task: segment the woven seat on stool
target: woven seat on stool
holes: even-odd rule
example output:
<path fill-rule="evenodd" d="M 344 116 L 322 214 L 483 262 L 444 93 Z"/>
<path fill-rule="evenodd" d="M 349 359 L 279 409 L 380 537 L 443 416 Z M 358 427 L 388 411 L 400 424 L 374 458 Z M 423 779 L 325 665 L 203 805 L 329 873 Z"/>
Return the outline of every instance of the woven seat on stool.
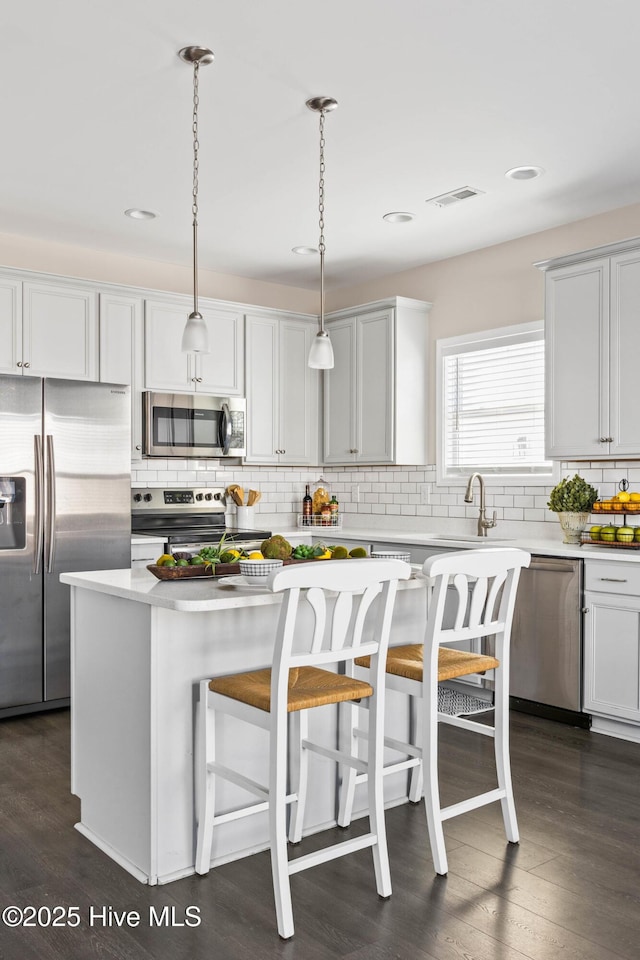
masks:
<path fill-rule="evenodd" d="M 476 673 L 482 673 L 499 667 L 499 661 L 494 657 L 441 647 L 438 652 L 438 681 L 440 682 Z M 423 677 L 423 664 L 424 648 L 421 643 L 390 648 L 386 663 L 386 673 L 421 682 Z M 360 657 L 355 660 L 355 665 L 369 669 L 370 657 Z"/>
<path fill-rule="evenodd" d="M 294 934 L 290 875 L 367 847 L 372 851 L 376 890 L 382 899 L 392 895 L 385 827 L 382 779 L 386 657 L 397 584 L 411 576 L 410 564 L 390 559 L 352 559 L 347 563 L 331 560 L 313 564 L 288 565 L 269 575 L 268 589 L 282 598 L 272 656 L 272 668 L 201 680 L 196 715 L 194 762 L 197 831 L 195 869 L 201 876 L 209 871 L 218 835 L 223 858 L 226 826 L 253 814 L 268 813 L 273 887 L 279 935 L 286 940 Z M 368 772 L 369 830 L 289 860 L 286 840 L 296 844 L 302 839 L 310 753 L 323 759 Z M 328 734 L 329 743 L 317 743 L 310 739 L 310 708 L 338 704 L 333 711 L 351 709 L 351 704 L 365 701 L 370 704 L 371 734 L 366 759 L 335 749 L 335 735 Z M 260 783 L 234 762 L 239 735 L 236 720 L 256 727 L 268 734 L 268 783 Z M 216 788 L 220 779 L 253 796 L 251 802 L 241 805 Z M 369 655 L 371 666 L 368 678 L 356 679 L 349 668 L 357 655 Z M 266 758 L 252 738 L 251 747 L 259 763 Z M 329 708 L 328 726 L 331 732 L 333 722 Z"/>
<path fill-rule="evenodd" d="M 287 712 L 303 710 L 324 705 L 369 697 L 373 695 L 373 688 L 369 683 L 314 667 L 302 667 L 289 670 Z M 271 670 L 266 669 L 217 678 L 210 681 L 209 687 L 211 691 L 248 704 L 264 711 L 270 711 L 271 693 Z"/>
<path fill-rule="evenodd" d="M 510 770 L 508 713 L 509 701 L 509 643 L 517 587 L 521 568 L 530 565 L 530 555 L 522 550 L 506 548 L 452 551 L 426 560 L 423 569 L 427 590 L 424 642 L 389 648 L 386 664 L 386 688 L 408 697 L 410 708 L 409 741 L 385 737 L 385 747 L 405 756 L 400 760 L 385 763 L 385 775 L 410 770 L 408 800 L 418 802 L 423 796 L 435 871 L 442 876 L 448 869 L 442 822 L 492 802 L 500 801 L 507 840 L 516 843 L 519 838 Z M 442 808 L 438 782 L 438 723 L 445 723 L 494 739 L 497 788 Z M 494 704 L 474 698 L 441 682 L 494 670 Z M 338 823 L 346 827 L 351 821 L 355 788 L 366 776 L 346 767 L 341 781 Z M 358 754 L 358 740 L 367 740 L 368 732 L 358 726 L 357 716 L 367 704 L 366 700 L 345 708 L 351 715 L 342 732 L 353 754 Z M 366 680 L 372 666 L 369 658 L 361 655 L 353 661 L 354 675 Z M 494 724 L 476 722 L 461 714 L 467 711 L 477 713 L 494 709 Z M 495 657 L 467 651 L 489 640 L 495 645 Z M 455 694 L 459 695 L 461 710 L 456 709 Z M 446 703 L 445 689 L 454 703 Z M 455 644 L 464 644 L 467 650 L 456 649 Z M 421 704 L 422 721 L 418 721 Z"/>

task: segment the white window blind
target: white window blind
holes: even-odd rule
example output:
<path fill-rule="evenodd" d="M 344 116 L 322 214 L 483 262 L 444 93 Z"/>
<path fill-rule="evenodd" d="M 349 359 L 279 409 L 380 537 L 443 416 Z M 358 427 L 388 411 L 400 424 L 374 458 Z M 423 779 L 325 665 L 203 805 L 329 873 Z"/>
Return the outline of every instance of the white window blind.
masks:
<path fill-rule="evenodd" d="M 459 338 L 442 342 L 439 350 L 441 367 L 442 476 L 452 478 L 478 471 L 486 475 L 505 475 L 517 477 L 551 477 L 553 464 L 544 458 L 544 342 L 542 329 L 537 325 L 528 325 L 519 333 L 496 331 L 466 340 Z"/>

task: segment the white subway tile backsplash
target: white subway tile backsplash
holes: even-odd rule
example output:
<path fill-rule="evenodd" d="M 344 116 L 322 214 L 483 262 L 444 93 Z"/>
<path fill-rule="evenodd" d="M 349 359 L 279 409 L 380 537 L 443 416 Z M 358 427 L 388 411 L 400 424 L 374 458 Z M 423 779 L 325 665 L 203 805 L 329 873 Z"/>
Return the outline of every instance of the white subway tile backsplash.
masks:
<path fill-rule="evenodd" d="M 351 517 L 362 515 L 417 517 L 421 529 L 427 530 L 429 518 L 449 518 L 473 524 L 477 519 L 479 506 L 476 490 L 473 504 L 464 504 L 464 490 L 458 485 L 436 485 L 436 466 L 398 468 L 392 467 L 304 468 L 264 466 L 241 467 L 203 460 L 152 460 L 132 463 L 132 483 L 154 487 L 173 485 L 227 486 L 233 482 L 262 491 L 259 512 L 275 514 L 293 523 L 300 512 L 305 483 L 314 488 L 322 477 L 330 493 L 336 495 L 342 513 Z M 495 484 L 489 481 L 486 490 L 487 509 L 496 511 L 499 520 L 558 523 L 556 515 L 547 509 L 547 503 L 552 485 L 544 486 L 525 484 Z M 640 461 L 595 462 L 563 462 L 561 470 L 562 476 L 572 476 L 577 472 L 598 489 L 601 497 L 611 496 L 617 492 L 621 480 L 626 479 L 631 487 L 640 488 Z M 428 503 L 423 503 L 422 483 L 430 485 Z"/>

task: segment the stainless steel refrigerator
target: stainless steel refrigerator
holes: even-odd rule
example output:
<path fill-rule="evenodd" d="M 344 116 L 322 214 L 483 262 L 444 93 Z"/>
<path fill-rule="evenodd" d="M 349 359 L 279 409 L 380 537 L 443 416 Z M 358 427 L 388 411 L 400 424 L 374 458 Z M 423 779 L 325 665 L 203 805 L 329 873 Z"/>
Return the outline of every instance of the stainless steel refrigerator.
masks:
<path fill-rule="evenodd" d="M 61 572 L 130 567 L 130 387 L 120 385 L 0 374 L 0 717 L 67 704 L 69 696 L 69 587 L 58 582 Z"/>

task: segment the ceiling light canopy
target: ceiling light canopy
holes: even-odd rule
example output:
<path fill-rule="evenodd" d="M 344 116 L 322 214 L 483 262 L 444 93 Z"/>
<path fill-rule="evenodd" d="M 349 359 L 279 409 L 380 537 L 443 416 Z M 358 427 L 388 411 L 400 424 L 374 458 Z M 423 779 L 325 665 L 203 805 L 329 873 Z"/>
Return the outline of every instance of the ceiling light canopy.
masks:
<path fill-rule="evenodd" d="M 402 223 L 409 222 L 415 219 L 415 214 L 403 211 L 393 211 L 395 212 L 390 212 L 384 215 L 382 219 L 391 223 Z"/>
<path fill-rule="evenodd" d="M 544 173 L 544 168 L 537 166 L 527 165 L 511 168 L 505 172 L 505 177 L 515 180 L 529 180 L 537 178 Z"/>
<path fill-rule="evenodd" d="M 335 99 L 328 97 L 316 97 L 306 101 L 306 106 L 319 114 L 319 133 L 320 153 L 319 176 L 319 221 L 320 235 L 318 248 L 320 255 L 320 328 L 312 344 L 308 359 L 308 366 L 315 369 L 331 369 L 334 365 L 334 358 L 332 345 L 328 334 L 324 328 L 325 300 L 324 277 L 325 242 L 324 232 L 325 188 L 324 126 L 326 113 L 335 109 L 338 105 Z"/>
<path fill-rule="evenodd" d="M 297 255 L 302 255 L 302 256 L 319 254 L 317 253 L 319 252 L 318 248 L 309 246 L 302 245 L 300 246 L 295 246 L 292 248 L 292 252 Z"/>
<path fill-rule="evenodd" d="M 183 334 L 181 347 L 183 352 L 209 353 L 209 341 L 207 325 L 198 308 L 198 201 L 199 149 L 198 126 L 199 88 L 199 69 L 201 64 L 210 64 L 214 59 L 214 53 L 207 48 L 196 46 L 189 46 L 178 51 L 182 60 L 193 65 L 193 103 L 192 122 L 193 144 L 192 228 L 193 246 L 193 309 L 188 318 Z"/>

